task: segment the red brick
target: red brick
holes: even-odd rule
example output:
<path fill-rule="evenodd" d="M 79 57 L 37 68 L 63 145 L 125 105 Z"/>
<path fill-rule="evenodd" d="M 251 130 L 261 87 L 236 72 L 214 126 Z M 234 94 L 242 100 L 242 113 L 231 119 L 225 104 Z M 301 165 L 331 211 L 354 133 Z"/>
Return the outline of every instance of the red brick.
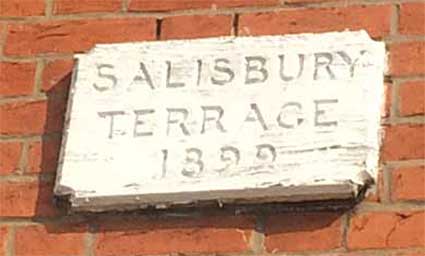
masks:
<path fill-rule="evenodd" d="M 161 254 L 177 252 L 182 253 L 208 253 L 243 252 L 248 250 L 251 231 L 254 226 L 254 220 L 248 217 L 205 217 L 201 219 L 178 219 L 150 220 L 146 219 L 140 220 L 130 219 L 126 221 L 108 222 L 102 222 L 98 236 L 94 246 L 96 256 L 117 255 L 124 256 L 128 255 L 155 254 Z"/>
<path fill-rule="evenodd" d="M 27 172 L 30 173 L 51 172 L 55 171 L 57 167 L 57 163 L 59 155 L 60 147 L 60 139 L 50 139 L 48 140 L 46 139 L 42 141 L 33 142 L 29 145 L 28 162 L 28 168 Z"/>
<path fill-rule="evenodd" d="M 269 217 L 266 223 L 265 242 L 265 247 L 268 252 L 290 251 L 326 250 L 340 247 L 342 238 L 341 229 L 340 215 L 332 213 L 294 213 L 292 214 L 287 214 L 277 215 Z"/>
<path fill-rule="evenodd" d="M 405 212 L 401 213 L 397 212 L 372 212 L 370 213 L 365 213 L 354 216 L 350 223 L 348 234 L 348 247 L 351 249 L 386 248 L 402 248 L 424 246 L 424 241 L 425 233 L 424 229 L 425 225 L 425 216 L 424 212 Z"/>
<path fill-rule="evenodd" d="M 425 126 L 420 124 L 406 124 L 402 125 L 398 125 L 390 126 L 386 127 L 384 139 L 382 149 L 382 159 L 385 161 L 408 160 L 409 159 L 420 159 L 425 158 Z"/>
<path fill-rule="evenodd" d="M 44 216 L 52 216 L 57 213 L 53 204 L 53 196 L 52 194 L 53 190 L 52 185 L 44 182 L 22 182 L 0 181 L 0 200 L 1 204 L 0 211 L 0 216 L 17 217 Z"/>
<path fill-rule="evenodd" d="M 398 43 L 390 45 L 389 49 L 390 51 L 390 71 L 391 75 L 401 76 L 406 75 L 418 75 L 425 74 L 425 58 L 422 56 L 425 56 L 425 42 L 408 42 L 406 43 Z"/>
<path fill-rule="evenodd" d="M 0 62 L 0 96 L 10 96 L 27 95 L 32 94 L 33 89 L 35 72 L 36 66 L 34 63 L 22 63 L 4 62 Z"/>
<path fill-rule="evenodd" d="M 400 115 L 405 116 L 418 115 L 425 114 L 425 81 L 415 81 L 411 82 L 407 82 L 401 85 L 399 91 L 400 102 L 399 103 L 399 109 Z"/>
<path fill-rule="evenodd" d="M 45 66 L 42 76 L 42 91 L 46 92 L 55 91 L 61 91 L 65 90 L 66 92 L 69 87 L 71 80 L 72 71 L 74 63 L 74 60 L 57 60 L 49 62 Z"/>
<path fill-rule="evenodd" d="M 32 24 L 12 24 L 8 26 L 6 45 L 4 51 L 8 55 L 29 55 L 47 53 L 64 53 L 81 52 L 91 49 L 95 43 L 113 43 L 131 41 L 140 41 L 154 39 L 156 31 L 156 21 L 152 18 L 131 18 L 127 19 L 72 20 L 68 21 L 50 21 L 42 23 Z"/>
<path fill-rule="evenodd" d="M 165 18 L 162 23 L 161 34 L 161 39 L 181 39 L 186 38 L 209 37 L 230 35 L 231 32 L 232 22 L 231 16 L 226 16 L 220 15 L 218 16 L 181 16 Z"/>
<path fill-rule="evenodd" d="M 60 228 L 52 225 L 47 226 L 41 225 L 24 226 L 16 228 L 15 241 L 15 256 L 49 256 L 53 255 L 58 256 L 66 256 L 71 255 L 75 256 L 84 255 L 84 230 L 80 227 L 72 227 L 68 224 L 61 224 Z"/>
<path fill-rule="evenodd" d="M 301 33 L 312 32 L 341 31 L 347 29 L 354 30 L 365 29 L 374 37 L 381 37 L 389 34 L 390 26 L 391 9 L 389 5 L 381 5 L 377 6 L 358 6 L 339 8 L 307 9 L 286 10 L 278 12 L 247 14 L 241 14 L 239 21 L 239 35 L 260 35 Z"/>
<path fill-rule="evenodd" d="M 119 11 L 121 8 L 121 0 L 54 0 L 53 13 L 56 14 L 69 14 L 73 13 L 94 12 L 110 12 Z"/>
<path fill-rule="evenodd" d="M 227 8 L 234 7 L 257 6 L 270 6 L 279 4 L 279 0 L 178 0 L 180 1 L 172 0 L 165 0 L 161 1 L 153 0 L 131 0 L 129 7 L 129 11 L 166 11 L 198 9 L 204 9 Z"/>
<path fill-rule="evenodd" d="M 1 227 L 0 228 L 0 256 L 6 256 L 7 247 L 8 233 L 9 231 L 7 227 L 3 226 Z"/>
<path fill-rule="evenodd" d="M 397 169 L 392 171 L 392 190 L 391 194 L 392 196 L 392 200 L 425 200 L 425 166 L 415 167 L 403 168 Z"/>
<path fill-rule="evenodd" d="M 22 144 L 19 142 L 1 142 L 0 145 L 0 174 L 3 175 L 10 174 L 18 170 L 19 168 L 19 163 L 21 156 L 22 148 Z"/>
<path fill-rule="evenodd" d="M 31 101 L 27 102 L 23 102 L 9 103 L 0 105 L 0 114 L 2 121 L 0 124 L 0 134 L 4 135 L 27 134 L 39 134 L 43 133 L 46 119 L 47 109 L 47 105 L 46 101 Z"/>
<path fill-rule="evenodd" d="M 405 3 L 400 6 L 399 29 L 399 33 L 406 35 L 425 35 L 425 3 Z"/>
<path fill-rule="evenodd" d="M 54 132 L 62 132 L 66 105 L 66 99 L 61 99 L 51 98 L 47 100 L 29 101 L 7 103 L 0 105 L 0 116 L 2 120 L 0 124 L 0 135 L 33 135 Z"/>
<path fill-rule="evenodd" d="M 43 0 L 1 0 L 0 3 L 0 15 L 1 17 L 12 16 L 35 16 L 44 15 L 45 9 L 45 1 Z"/>

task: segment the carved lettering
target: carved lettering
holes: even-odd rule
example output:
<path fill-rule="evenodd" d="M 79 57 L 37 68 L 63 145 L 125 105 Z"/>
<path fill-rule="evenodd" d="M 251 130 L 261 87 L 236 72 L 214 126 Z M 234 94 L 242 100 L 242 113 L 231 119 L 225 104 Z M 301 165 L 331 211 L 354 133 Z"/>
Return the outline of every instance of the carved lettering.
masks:
<path fill-rule="evenodd" d="M 247 56 L 249 57 L 245 57 L 246 63 L 246 69 L 245 84 L 248 84 L 261 83 L 266 81 L 268 77 L 268 72 L 265 66 L 266 64 L 266 60 L 264 57 L 258 56 Z"/>
<path fill-rule="evenodd" d="M 204 134 L 206 130 L 206 124 L 210 122 L 214 122 L 215 123 L 215 127 L 216 129 L 221 131 L 222 132 L 226 132 L 220 120 L 221 120 L 222 116 L 223 116 L 224 112 L 223 108 L 220 106 L 200 106 L 203 110 L 203 118 L 201 134 Z M 216 115 L 209 115 L 209 113 L 212 113 Z"/>
<path fill-rule="evenodd" d="M 114 130 L 114 117 L 118 115 L 123 115 L 126 113 L 123 111 L 107 111 L 105 112 L 98 112 L 99 117 L 103 118 L 110 117 L 109 128 L 108 138 L 111 139 L 113 138 Z"/>
<path fill-rule="evenodd" d="M 134 84 L 146 82 L 146 83 L 151 89 L 155 89 L 151 77 L 146 68 L 145 64 L 142 62 L 140 62 L 139 70 L 143 73 L 139 74 L 139 72 L 134 78 L 132 84 Z"/>
<path fill-rule="evenodd" d="M 187 109 L 183 108 L 167 108 L 168 113 L 167 128 L 167 135 L 171 134 L 170 133 L 170 128 L 172 124 L 176 124 L 180 127 L 183 134 L 187 136 L 191 135 L 190 134 L 188 129 L 185 123 L 189 113 Z"/>
<path fill-rule="evenodd" d="M 231 68 L 230 67 L 230 62 L 228 59 L 222 58 L 220 58 L 215 60 L 215 64 L 214 69 L 215 71 L 220 73 L 225 74 L 226 77 L 224 78 L 220 78 L 212 77 L 211 80 L 212 83 L 218 85 L 224 85 L 233 81 L 235 74 Z"/>
<path fill-rule="evenodd" d="M 334 104 L 338 103 L 338 99 L 323 99 L 321 100 L 315 100 L 315 126 L 337 126 L 338 124 L 337 120 L 327 121 L 320 120 L 320 116 L 324 116 L 326 115 L 326 111 L 325 110 L 320 108 L 320 106 L 328 104 Z"/>
<path fill-rule="evenodd" d="M 98 85 L 97 83 L 93 83 L 93 86 L 97 91 L 102 92 L 115 87 L 117 83 L 117 79 L 114 74 L 108 73 L 114 69 L 114 66 L 110 64 L 99 64 L 101 65 L 97 65 L 97 69 L 98 75 L 99 77 L 104 79 L 105 80 L 109 80 L 109 82 L 104 82 L 107 84 L 109 83 L 109 85 L 105 85 L 102 82 L 102 85 Z"/>

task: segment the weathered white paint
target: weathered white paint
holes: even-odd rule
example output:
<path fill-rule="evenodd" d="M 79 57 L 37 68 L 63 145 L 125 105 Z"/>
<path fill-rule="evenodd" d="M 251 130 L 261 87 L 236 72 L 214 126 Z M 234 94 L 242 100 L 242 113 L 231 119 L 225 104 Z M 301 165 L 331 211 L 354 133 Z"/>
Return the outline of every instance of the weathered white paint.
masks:
<path fill-rule="evenodd" d="M 79 55 L 72 86 L 60 166 L 56 187 L 56 194 L 72 193 L 74 199 L 105 197 L 196 192 L 213 191 L 255 189 L 276 186 L 306 186 L 351 183 L 363 185 L 364 179 L 360 174 L 364 170 L 372 177 L 376 177 L 380 135 L 380 110 L 383 103 L 383 75 L 385 64 L 384 43 L 372 41 L 364 31 L 280 36 L 248 37 L 98 45 L 89 54 Z M 187 109 L 187 119 L 183 127 L 168 120 L 181 120 L 185 113 L 168 109 Z M 284 78 L 280 76 L 281 60 L 280 55 L 284 55 Z M 101 113 L 116 111 L 111 129 L 111 115 Z M 249 62 L 247 56 L 261 56 L 264 60 L 254 58 Z M 303 60 L 304 71 L 299 75 L 299 67 Z M 202 163 L 194 163 L 200 152 Z M 263 83 L 265 71 L 261 68 L 267 70 L 267 78 Z M 168 85 L 174 88 L 167 88 L 167 74 L 169 70 Z M 233 77 L 233 81 L 218 85 Z M 329 58 L 333 61 L 327 69 Z M 295 125 L 290 128 L 284 125 Z M 198 172 L 202 164 L 203 170 Z"/>

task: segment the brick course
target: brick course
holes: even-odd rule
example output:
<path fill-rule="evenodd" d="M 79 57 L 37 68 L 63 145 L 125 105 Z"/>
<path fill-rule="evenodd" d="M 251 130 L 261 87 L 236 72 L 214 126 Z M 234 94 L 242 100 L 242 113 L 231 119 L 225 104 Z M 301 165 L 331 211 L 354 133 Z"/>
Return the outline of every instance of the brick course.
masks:
<path fill-rule="evenodd" d="M 270 253 L 321 256 L 412 256 L 425 255 L 424 212 L 425 113 L 424 108 L 425 42 L 423 38 L 425 9 L 423 1 L 390 1 L 384 0 L 362 1 L 307 0 L 106 0 L 0 0 L 0 256 L 130 255 L 187 254 L 263 255 Z M 153 40 L 183 39 L 233 35 L 244 36 L 310 33 L 347 30 L 365 29 L 375 40 L 385 41 L 388 52 L 388 73 L 385 78 L 386 102 L 383 107 L 384 129 L 377 194 L 371 194 L 353 209 L 341 212 L 306 211 L 285 213 L 260 211 L 249 215 L 224 209 L 191 211 L 189 216 L 148 216 L 138 213 L 109 213 L 95 216 L 67 215 L 55 206 L 53 188 L 72 68 L 75 63 L 71 57 L 76 53 L 86 52 L 97 43 L 111 43 Z"/>

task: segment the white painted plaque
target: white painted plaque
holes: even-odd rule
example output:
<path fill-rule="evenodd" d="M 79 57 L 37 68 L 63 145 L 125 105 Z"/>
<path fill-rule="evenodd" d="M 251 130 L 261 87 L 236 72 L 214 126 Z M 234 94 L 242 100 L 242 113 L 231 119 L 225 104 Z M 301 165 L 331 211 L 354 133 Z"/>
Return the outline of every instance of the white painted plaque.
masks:
<path fill-rule="evenodd" d="M 383 75 L 385 64 L 385 48 L 383 43 L 371 40 L 365 31 L 277 36 L 212 38 L 208 39 L 99 45 L 86 54 L 78 55 L 71 89 L 59 170 L 55 192 L 59 195 L 71 194 L 71 204 L 76 209 L 97 210 L 144 207 L 148 205 L 187 203 L 202 200 L 236 201 L 252 199 L 294 201 L 314 199 L 328 199 L 353 196 L 356 187 L 364 185 L 365 177 L 376 177 L 380 134 L 380 117 L 383 95 Z"/>

